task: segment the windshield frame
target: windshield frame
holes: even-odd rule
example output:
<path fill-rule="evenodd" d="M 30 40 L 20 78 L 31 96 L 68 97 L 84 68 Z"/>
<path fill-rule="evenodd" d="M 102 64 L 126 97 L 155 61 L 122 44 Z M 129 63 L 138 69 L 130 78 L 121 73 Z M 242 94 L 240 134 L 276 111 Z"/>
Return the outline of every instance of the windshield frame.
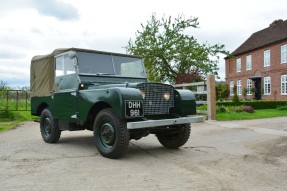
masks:
<path fill-rule="evenodd" d="M 79 75 L 89 75 L 114 76 L 119 77 L 142 78 L 146 78 L 146 71 L 144 66 L 144 62 L 142 57 L 128 55 L 120 54 L 107 53 L 95 52 L 86 52 L 76 51 L 76 55 L 77 63 L 79 70 Z M 124 68 L 126 70 L 126 74 L 123 75 Z M 135 66 L 131 70 L 131 66 Z M 123 66 L 126 65 L 126 67 Z"/>

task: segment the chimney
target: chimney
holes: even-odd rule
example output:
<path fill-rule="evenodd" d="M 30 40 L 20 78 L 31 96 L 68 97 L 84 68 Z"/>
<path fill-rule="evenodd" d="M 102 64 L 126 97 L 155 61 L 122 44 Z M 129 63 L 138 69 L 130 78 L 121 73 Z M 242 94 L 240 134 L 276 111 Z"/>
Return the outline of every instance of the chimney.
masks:
<path fill-rule="evenodd" d="M 283 22 L 283 20 L 281 19 L 277 19 L 279 20 L 274 20 L 269 26 L 269 27 L 274 26 L 279 23 Z"/>

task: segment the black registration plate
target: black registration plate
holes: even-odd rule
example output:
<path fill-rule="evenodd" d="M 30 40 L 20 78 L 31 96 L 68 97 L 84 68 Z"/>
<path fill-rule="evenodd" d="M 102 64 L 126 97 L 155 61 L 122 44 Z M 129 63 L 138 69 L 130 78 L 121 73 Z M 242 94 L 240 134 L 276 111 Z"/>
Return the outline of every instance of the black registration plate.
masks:
<path fill-rule="evenodd" d="M 141 101 L 125 101 L 125 111 L 126 117 L 143 117 L 143 102 Z"/>

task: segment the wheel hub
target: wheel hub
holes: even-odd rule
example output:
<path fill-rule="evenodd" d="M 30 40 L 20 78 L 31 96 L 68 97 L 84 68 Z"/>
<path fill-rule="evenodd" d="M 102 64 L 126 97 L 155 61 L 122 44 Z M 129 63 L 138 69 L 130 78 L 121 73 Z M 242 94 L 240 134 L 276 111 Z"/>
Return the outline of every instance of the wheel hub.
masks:
<path fill-rule="evenodd" d="M 114 142 L 115 138 L 115 131 L 113 126 L 109 123 L 105 123 L 102 127 L 101 130 L 101 134 L 100 132 L 102 143 L 107 146 L 112 146 Z"/>
<path fill-rule="evenodd" d="M 44 131 L 46 135 L 50 135 L 51 133 L 51 122 L 49 118 L 46 118 L 44 122 Z"/>

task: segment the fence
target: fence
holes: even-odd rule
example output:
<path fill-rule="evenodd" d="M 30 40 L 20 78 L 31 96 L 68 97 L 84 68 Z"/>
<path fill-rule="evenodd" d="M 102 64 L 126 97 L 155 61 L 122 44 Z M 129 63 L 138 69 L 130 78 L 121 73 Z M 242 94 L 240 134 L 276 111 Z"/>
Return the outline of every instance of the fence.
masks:
<path fill-rule="evenodd" d="M 193 90 L 195 95 L 206 95 L 207 97 L 207 101 L 196 101 L 197 104 L 207 104 L 207 108 L 208 108 L 207 112 L 208 116 L 208 120 L 215 120 L 216 112 L 216 101 L 215 82 L 215 75 L 211 74 L 207 76 L 207 83 L 203 82 L 188 83 L 182 84 L 175 84 L 174 86 L 175 88 L 180 87 L 181 87 L 184 89 L 186 89 L 186 87 L 197 87 L 195 88 L 197 89 Z"/>
<path fill-rule="evenodd" d="M 0 90 L 0 111 L 6 110 L 13 111 L 29 111 L 30 109 L 30 92 L 26 90 Z"/>

